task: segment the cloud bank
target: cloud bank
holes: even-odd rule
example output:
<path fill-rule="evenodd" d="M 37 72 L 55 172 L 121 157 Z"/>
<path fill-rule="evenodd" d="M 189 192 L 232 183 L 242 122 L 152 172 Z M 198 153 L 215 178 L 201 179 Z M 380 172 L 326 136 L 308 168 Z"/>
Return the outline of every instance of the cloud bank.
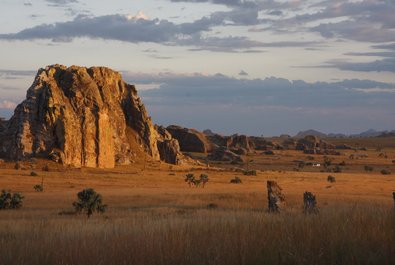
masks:
<path fill-rule="evenodd" d="M 156 75 L 124 73 L 124 78 L 132 83 L 156 86 L 156 89 L 139 91 L 155 122 L 162 124 L 169 124 L 176 123 L 201 129 L 209 128 L 226 133 L 242 132 L 257 135 L 263 134 L 272 135 L 283 133 L 294 133 L 298 130 L 313 128 L 329 132 L 356 132 L 372 128 L 378 128 L 389 129 L 395 121 L 395 84 L 355 79 L 330 83 L 324 82 L 309 83 L 299 80 L 292 81 L 281 78 L 272 78 L 250 80 L 230 77 L 220 74 L 206 76 L 201 74 L 185 75 L 166 73 Z"/>

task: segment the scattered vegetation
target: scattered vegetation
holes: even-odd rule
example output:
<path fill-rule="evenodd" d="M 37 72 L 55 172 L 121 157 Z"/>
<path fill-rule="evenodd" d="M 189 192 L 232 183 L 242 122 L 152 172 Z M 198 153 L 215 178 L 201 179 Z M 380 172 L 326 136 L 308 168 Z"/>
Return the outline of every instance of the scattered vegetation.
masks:
<path fill-rule="evenodd" d="M 372 166 L 366 165 L 365 164 L 364 169 L 366 172 L 372 172 L 374 169 Z"/>
<path fill-rule="evenodd" d="M 338 165 L 337 165 L 331 170 L 335 173 L 341 173 L 342 171 L 341 167 Z"/>
<path fill-rule="evenodd" d="M 199 180 L 199 184 L 203 186 L 202 187 L 203 189 L 205 185 L 208 181 L 209 180 L 208 175 L 204 174 L 201 174 Z"/>
<path fill-rule="evenodd" d="M 237 184 L 241 184 L 242 182 L 242 180 L 238 177 L 236 176 L 235 178 L 230 180 L 230 183 Z"/>
<path fill-rule="evenodd" d="M 330 175 L 327 177 L 327 181 L 331 183 L 332 183 L 336 182 L 336 178 L 334 176 Z"/>
<path fill-rule="evenodd" d="M 312 161 L 315 159 L 313 156 L 307 156 L 306 159 Z"/>
<path fill-rule="evenodd" d="M 326 156 L 324 156 L 324 159 L 323 164 L 325 168 L 326 168 L 332 165 L 332 159 Z"/>
<path fill-rule="evenodd" d="M 16 162 L 14 166 L 14 169 L 18 170 L 21 169 L 21 164 L 18 162 Z"/>
<path fill-rule="evenodd" d="M 37 175 L 39 174 L 34 171 L 33 170 L 30 174 L 30 176 L 39 176 Z"/>
<path fill-rule="evenodd" d="M 73 203 L 73 207 L 77 213 L 85 213 L 89 219 L 94 212 L 103 213 L 104 213 L 107 208 L 107 205 L 103 204 L 102 200 L 102 196 L 95 191 L 91 188 L 88 188 L 83 190 L 77 194 L 78 200 L 74 202 Z"/>
<path fill-rule="evenodd" d="M 47 171 L 48 172 L 49 171 L 49 167 L 47 163 L 42 169 L 42 171 Z"/>
<path fill-rule="evenodd" d="M 346 166 L 346 162 L 344 161 L 343 161 L 339 163 L 339 166 Z"/>
<path fill-rule="evenodd" d="M 250 176 L 256 176 L 257 174 L 256 170 L 243 170 L 243 175 Z"/>
<path fill-rule="evenodd" d="M 383 169 L 379 172 L 383 175 L 389 175 L 392 173 L 387 169 Z"/>
<path fill-rule="evenodd" d="M 44 190 L 43 185 L 39 184 L 37 184 L 33 186 L 33 189 L 37 192 L 43 192 Z"/>
<path fill-rule="evenodd" d="M 189 173 L 185 175 L 185 182 L 187 182 L 189 186 L 190 187 L 194 186 L 197 187 L 201 186 L 203 189 L 205 185 L 209 180 L 208 175 L 204 174 L 201 174 L 199 178 L 200 179 L 195 178 L 194 174 L 190 173 Z"/>
<path fill-rule="evenodd" d="M 194 174 L 190 173 L 189 173 L 185 175 L 185 182 L 187 182 L 190 188 L 191 187 L 193 186 L 191 185 L 195 185 L 195 178 Z"/>
<path fill-rule="evenodd" d="M 274 155 L 274 152 L 272 150 L 268 150 L 263 152 L 265 153 L 263 154 L 268 155 Z"/>
<path fill-rule="evenodd" d="M 7 190 L 2 190 L 2 191 L 0 195 L 0 209 L 18 209 L 22 207 L 24 196 L 21 195 L 23 194 L 17 193 L 13 193 L 12 195 L 11 191 Z"/>
<path fill-rule="evenodd" d="M 209 209 L 217 209 L 218 207 L 218 205 L 214 203 L 211 203 L 207 204 L 206 208 Z"/>

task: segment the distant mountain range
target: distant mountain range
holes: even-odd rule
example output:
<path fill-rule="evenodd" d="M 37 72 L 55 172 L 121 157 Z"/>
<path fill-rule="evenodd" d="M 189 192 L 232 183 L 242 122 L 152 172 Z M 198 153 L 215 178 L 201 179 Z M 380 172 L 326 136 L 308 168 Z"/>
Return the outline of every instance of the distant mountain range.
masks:
<path fill-rule="evenodd" d="M 354 137 L 391 137 L 395 136 L 395 130 L 389 131 L 379 131 L 372 129 L 362 132 L 358 134 L 350 134 L 350 135 L 338 133 L 332 133 L 326 134 L 319 131 L 310 129 L 311 130 L 301 131 L 294 136 L 296 138 L 302 138 L 308 135 L 313 135 L 322 138 L 330 137 L 333 138 Z"/>

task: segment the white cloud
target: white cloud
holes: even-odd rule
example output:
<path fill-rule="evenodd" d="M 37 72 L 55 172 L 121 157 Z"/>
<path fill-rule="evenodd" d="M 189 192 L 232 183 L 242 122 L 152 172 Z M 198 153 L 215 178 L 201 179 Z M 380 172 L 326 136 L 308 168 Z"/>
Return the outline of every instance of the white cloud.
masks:
<path fill-rule="evenodd" d="M 0 108 L 3 109 L 7 109 L 11 110 L 15 109 L 15 108 L 17 104 L 14 102 L 7 100 L 3 100 L 1 101 L 0 102 Z"/>

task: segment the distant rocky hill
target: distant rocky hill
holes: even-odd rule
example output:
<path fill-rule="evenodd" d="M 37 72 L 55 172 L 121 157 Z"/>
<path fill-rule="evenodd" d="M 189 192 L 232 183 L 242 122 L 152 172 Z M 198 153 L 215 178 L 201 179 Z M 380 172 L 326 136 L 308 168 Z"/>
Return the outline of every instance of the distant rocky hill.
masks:
<path fill-rule="evenodd" d="M 154 127 L 141 100 L 138 96 L 135 87 L 124 82 L 120 74 L 108 68 L 102 67 L 95 67 L 89 68 L 74 66 L 68 67 L 60 65 L 53 65 L 39 70 L 31 87 L 28 89 L 26 99 L 16 107 L 14 114 L 8 122 L 0 121 L 0 156 L 12 159 L 21 159 L 32 156 L 39 156 L 48 157 L 63 164 L 78 167 L 84 166 L 89 167 L 111 168 L 118 164 L 127 164 L 134 160 L 136 156 L 147 154 L 156 160 L 160 159 L 170 163 L 179 164 L 183 162 L 185 158 L 180 152 L 178 142 L 162 127 Z"/>
<path fill-rule="evenodd" d="M 333 138 L 331 137 L 336 138 L 355 137 L 377 137 L 383 135 L 384 135 L 395 132 L 395 131 L 380 131 L 372 129 L 359 133 L 347 135 L 348 134 L 336 133 L 332 133 L 326 134 L 319 131 L 310 129 L 311 130 L 301 131 L 293 137 L 298 138 L 303 138 L 309 135 L 318 136 L 316 137 L 324 138 L 328 138 L 326 137 Z"/>
<path fill-rule="evenodd" d="M 322 138 L 324 138 L 328 136 L 324 133 L 323 133 L 315 130 L 309 129 L 311 130 L 301 131 L 294 136 L 296 138 L 303 138 L 307 136 L 311 136 L 310 135 Z"/>

